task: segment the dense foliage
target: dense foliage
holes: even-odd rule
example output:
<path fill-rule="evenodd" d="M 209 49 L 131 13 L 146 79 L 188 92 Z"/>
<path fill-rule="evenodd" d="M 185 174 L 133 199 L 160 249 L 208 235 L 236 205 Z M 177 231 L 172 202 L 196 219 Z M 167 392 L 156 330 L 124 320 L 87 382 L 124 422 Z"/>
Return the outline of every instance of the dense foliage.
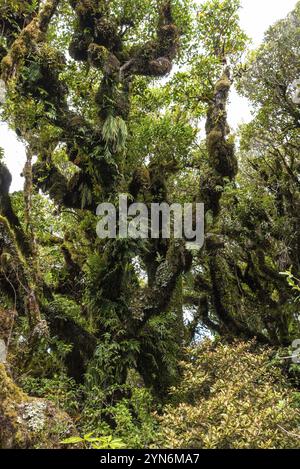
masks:
<path fill-rule="evenodd" d="M 299 316 L 300 239 L 299 146 L 300 108 L 294 99 L 293 82 L 300 77 L 300 4 L 285 18 L 270 28 L 258 50 L 250 50 L 249 41 L 239 25 L 239 0 L 187 0 L 0 0 L 1 116 L 27 148 L 23 192 L 10 194 L 11 177 L 0 150 L 0 397 L 0 447 L 24 448 L 76 446 L 109 448 L 162 446 L 204 448 L 281 448 L 298 446 L 299 400 L 299 365 L 290 360 L 292 342 L 300 337 Z M 126 194 L 131 202 L 156 203 L 205 202 L 205 246 L 200 250 L 191 252 L 186 239 L 100 239 L 96 232 L 96 207 L 102 202 L 118 203 L 119 194 Z M 228 123 L 227 108 L 233 86 L 253 104 L 253 120 L 234 134 Z M 201 345 L 204 335 L 211 339 Z"/>
<path fill-rule="evenodd" d="M 181 384 L 172 391 L 172 404 L 168 405 L 160 421 L 162 430 L 161 443 L 165 448 L 205 448 L 209 449 L 248 448 L 264 449 L 297 448 L 299 444 L 298 428 L 299 422 L 299 413 L 295 405 L 300 393 L 293 393 L 288 389 L 280 371 L 276 365 L 276 360 L 272 360 L 272 351 L 258 347 L 252 342 L 247 343 L 241 342 L 231 345 L 214 344 L 207 342 L 195 350 L 188 351 L 189 361 L 183 363 L 183 376 Z"/>

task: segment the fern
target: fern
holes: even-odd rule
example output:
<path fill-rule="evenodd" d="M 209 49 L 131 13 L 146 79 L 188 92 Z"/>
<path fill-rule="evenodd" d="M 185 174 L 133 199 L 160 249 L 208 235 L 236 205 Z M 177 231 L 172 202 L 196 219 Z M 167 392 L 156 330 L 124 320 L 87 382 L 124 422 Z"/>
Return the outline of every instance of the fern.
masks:
<path fill-rule="evenodd" d="M 92 203 L 93 199 L 93 195 L 90 189 L 87 185 L 83 184 L 81 186 L 81 208 L 83 209 L 90 205 Z"/>
<path fill-rule="evenodd" d="M 119 153 L 125 150 L 126 146 L 127 137 L 128 135 L 127 126 L 125 122 L 122 118 L 118 117 L 113 117 L 111 114 L 106 120 L 103 126 L 102 133 L 104 139 L 106 143 L 106 147 L 112 150 L 113 153 Z"/>

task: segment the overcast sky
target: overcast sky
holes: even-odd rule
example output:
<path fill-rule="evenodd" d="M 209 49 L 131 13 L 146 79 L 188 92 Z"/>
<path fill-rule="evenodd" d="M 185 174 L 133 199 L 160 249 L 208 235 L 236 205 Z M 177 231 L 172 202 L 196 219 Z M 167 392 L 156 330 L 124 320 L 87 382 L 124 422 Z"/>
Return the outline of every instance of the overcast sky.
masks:
<path fill-rule="evenodd" d="M 265 32 L 269 26 L 279 19 L 285 17 L 287 13 L 295 7 L 297 0 L 241 0 L 242 8 L 240 16 L 241 18 L 241 26 L 252 39 L 255 47 L 262 41 Z M 24 165 L 25 158 L 23 145 L 16 138 L 14 132 L 10 131 L 5 124 L 0 124 L 0 145 L 5 151 L 6 162 L 13 176 L 13 183 L 11 189 L 13 191 L 22 189 L 23 182 L 20 176 Z M 229 115 L 230 123 L 234 128 L 240 123 L 249 121 L 251 117 L 250 109 L 247 100 L 241 98 L 234 92 L 231 97 L 230 111 Z"/>

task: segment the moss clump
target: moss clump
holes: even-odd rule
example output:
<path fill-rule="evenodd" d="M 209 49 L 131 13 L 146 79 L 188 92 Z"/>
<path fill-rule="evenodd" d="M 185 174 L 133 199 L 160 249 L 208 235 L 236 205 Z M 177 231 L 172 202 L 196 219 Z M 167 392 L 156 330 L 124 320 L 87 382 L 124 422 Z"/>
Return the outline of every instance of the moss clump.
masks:
<path fill-rule="evenodd" d="M 73 36 L 72 40 L 69 46 L 69 53 L 71 57 L 75 60 L 80 61 L 87 61 L 88 57 L 88 49 L 93 39 L 91 35 L 80 32 L 76 32 Z"/>
<path fill-rule="evenodd" d="M 100 45 L 106 46 L 112 51 L 118 50 L 122 48 L 122 43 L 121 39 L 118 34 L 118 25 L 111 18 L 103 17 L 95 21 L 95 32 L 96 42 Z"/>
<path fill-rule="evenodd" d="M 179 35 L 178 28 L 173 24 L 169 24 L 161 27 L 158 34 L 159 38 L 159 51 L 162 55 L 168 57 L 172 61 L 176 56 L 177 51 L 179 46 Z"/>
<path fill-rule="evenodd" d="M 227 92 L 230 90 L 231 84 L 231 83 L 228 77 L 224 74 L 220 80 L 216 83 L 215 87 L 215 91 L 216 93 L 221 92 Z"/>
<path fill-rule="evenodd" d="M 2 60 L 1 65 L 1 76 L 5 79 L 8 74 L 10 69 L 11 70 L 13 66 L 13 61 L 11 56 L 10 55 L 6 55 Z"/>
<path fill-rule="evenodd" d="M 81 29 L 92 28 L 94 27 L 94 21 L 97 16 L 101 17 L 101 12 L 99 6 L 97 9 L 97 3 L 101 2 L 94 2 L 94 0 L 81 0 L 76 2 L 72 1 L 70 5 L 74 8 L 79 20 L 79 25 Z"/>
<path fill-rule="evenodd" d="M 88 51 L 88 57 L 89 61 L 94 67 L 103 69 L 103 68 L 107 69 L 105 71 L 110 74 L 114 71 L 118 71 L 120 67 L 120 64 L 117 58 L 112 54 L 103 46 L 99 46 L 96 43 L 90 44 Z"/>
<path fill-rule="evenodd" d="M 224 182 L 221 175 L 218 175 L 213 169 L 209 169 L 209 170 L 201 175 L 200 178 L 201 195 L 207 211 L 211 209 L 214 215 L 215 215 L 219 212 L 220 208 L 220 199 L 221 199 L 224 187 Z"/>
<path fill-rule="evenodd" d="M 221 130 L 215 129 L 214 129 L 208 134 L 207 139 L 208 148 L 210 152 L 214 151 L 215 147 L 223 137 Z"/>
<path fill-rule="evenodd" d="M 169 73 L 171 73 L 170 72 L 172 68 L 172 64 L 168 58 L 164 57 L 161 57 L 157 59 L 149 62 L 149 69 L 150 75 L 159 76 L 163 76 Z"/>
<path fill-rule="evenodd" d="M 224 177 L 228 177 L 232 179 L 236 176 L 238 169 L 238 165 L 237 160 L 235 154 L 235 149 L 234 144 L 222 140 L 214 144 L 211 148 L 210 155 L 211 163 L 215 170 Z"/>
<path fill-rule="evenodd" d="M 75 428 L 69 416 L 55 407 L 52 403 L 42 399 L 31 398 L 24 393 L 12 380 L 9 376 L 3 364 L 0 364 L 0 448 L 7 449 L 11 448 L 20 449 L 26 449 L 38 447 L 55 449 L 61 447 L 60 441 L 69 436 L 76 434 Z"/>
<path fill-rule="evenodd" d="M 145 196 L 146 196 L 150 189 L 151 184 L 149 171 L 146 167 L 142 167 L 135 170 L 131 181 L 129 186 L 129 190 L 133 197 L 135 198 L 137 197 L 139 193 L 141 193 Z"/>

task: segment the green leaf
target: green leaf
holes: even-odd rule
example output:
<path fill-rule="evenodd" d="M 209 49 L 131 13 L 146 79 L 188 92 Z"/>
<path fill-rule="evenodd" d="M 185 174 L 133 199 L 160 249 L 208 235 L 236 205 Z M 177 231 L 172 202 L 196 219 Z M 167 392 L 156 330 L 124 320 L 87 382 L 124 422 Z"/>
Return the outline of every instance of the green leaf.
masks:
<path fill-rule="evenodd" d="M 71 437 L 67 439 L 66 439 L 60 442 L 63 444 L 74 444 L 79 443 L 85 441 L 80 437 Z"/>

